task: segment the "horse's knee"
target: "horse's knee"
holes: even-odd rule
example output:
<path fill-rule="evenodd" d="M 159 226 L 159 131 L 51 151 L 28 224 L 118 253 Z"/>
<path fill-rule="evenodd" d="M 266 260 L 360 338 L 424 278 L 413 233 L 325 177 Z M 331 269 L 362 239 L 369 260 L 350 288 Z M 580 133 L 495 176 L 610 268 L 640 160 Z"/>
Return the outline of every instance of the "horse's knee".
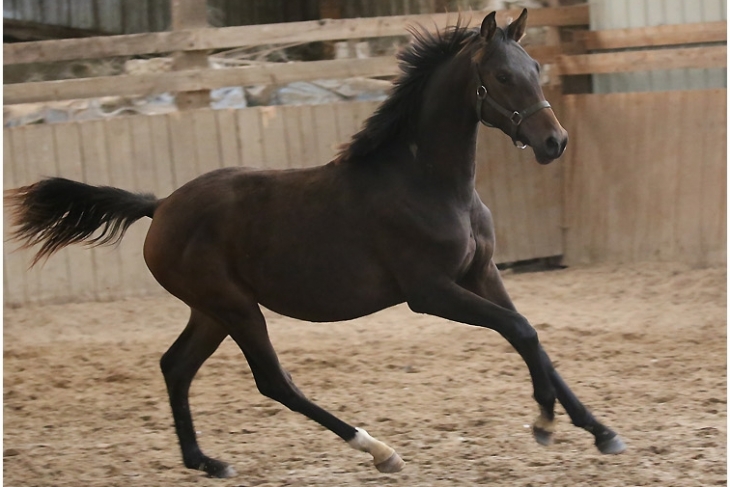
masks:
<path fill-rule="evenodd" d="M 519 353 L 529 352 L 531 350 L 539 351 L 539 341 L 538 334 L 534 327 L 522 316 L 518 314 L 518 318 L 514 322 L 510 336 L 506 337 Z"/>

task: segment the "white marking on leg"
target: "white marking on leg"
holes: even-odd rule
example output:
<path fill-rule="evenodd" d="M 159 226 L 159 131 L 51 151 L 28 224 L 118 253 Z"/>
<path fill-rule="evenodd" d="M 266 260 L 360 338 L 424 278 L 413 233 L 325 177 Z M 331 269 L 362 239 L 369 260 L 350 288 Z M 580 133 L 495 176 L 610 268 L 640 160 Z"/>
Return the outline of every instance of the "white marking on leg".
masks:
<path fill-rule="evenodd" d="M 380 472 L 396 472 L 402 469 L 404 463 L 393 449 L 384 443 L 370 436 L 364 429 L 356 428 L 356 433 L 353 439 L 347 442 L 354 449 L 369 453 L 373 456 L 373 460 L 376 467 Z"/>

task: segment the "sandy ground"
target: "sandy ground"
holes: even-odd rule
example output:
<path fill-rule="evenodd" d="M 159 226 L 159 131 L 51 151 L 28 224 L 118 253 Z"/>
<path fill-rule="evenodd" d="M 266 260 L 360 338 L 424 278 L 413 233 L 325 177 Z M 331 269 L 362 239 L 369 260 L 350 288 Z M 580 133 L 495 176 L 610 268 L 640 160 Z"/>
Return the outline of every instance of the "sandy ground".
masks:
<path fill-rule="evenodd" d="M 267 313 L 272 338 L 282 361 L 302 390 L 324 407 L 393 446 L 408 464 L 397 475 L 378 474 L 365 454 L 353 450 L 314 423 L 259 395 L 242 356 L 229 338 L 205 365 L 191 388 L 191 405 L 204 452 L 234 464 L 239 476 L 222 481 L 182 467 L 158 360 L 186 323 L 187 309 L 170 297 L 4 310 L 4 480 L 6 486 L 185 486 L 339 486 L 380 485 L 427 486 L 468 485 L 517 486 L 705 486 L 726 484 L 726 269 L 691 269 L 674 264 L 629 267 L 602 267 L 504 276 L 517 307 L 530 319 L 563 376 L 594 413 L 621 433 L 630 448 L 621 456 L 602 456 L 594 449 L 590 435 L 572 426 L 560 408 L 556 443 L 547 448 L 535 444 L 527 427 L 536 414 L 526 367 L 500 336 L 491 332 L 411 313 L 405 305 L 348 323 L 310 325 Z"/>

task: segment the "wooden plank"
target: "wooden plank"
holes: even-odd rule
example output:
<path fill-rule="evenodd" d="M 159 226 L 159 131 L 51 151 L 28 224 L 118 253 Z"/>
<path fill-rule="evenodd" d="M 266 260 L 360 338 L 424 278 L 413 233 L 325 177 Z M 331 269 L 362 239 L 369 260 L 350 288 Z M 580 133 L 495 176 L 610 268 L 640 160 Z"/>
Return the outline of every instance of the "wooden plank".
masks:
<path fill-rule="evenodd" d="M 79 125 L 74 123 L 52 124 L 55 142 L 58 171 L 60 176 L 77 181 L 84 182 L 84 172 Z M 79 245 L 71 245 L 67 249 L 70 296 L 75 300 L 88 301 L 96 298 L 96 283 L 93 258 L 89 250 Z"/>
<path fill-rule="evenodd" d="M 258 109 L 261 115 L 261 128 L 263 152 L 263 166 L 267 169 L 284 169 L 289 167 L 289 161 L 286 143 L 287 136 L 283 111 L 283 107 L 277 106 L 269 106 Z"/>
<path fill-rule="evenodd" d="M 718 141 L 727 141 L 727 92 L 723 89 L 700 92 L 693 101 L 701 110 L 702 117 L 694 128 L 697 142 L 704 148 L 702 171 L 702 197 L 701 229 L 702 265 L 726 264 L 727 258 L 727 145 Z"/>
<path fill-rule="evenodd" d="M 218 136 L 218 129 L 214 110 L 206 109 L 200 109 L 191 111 L 195 134 L 195 145 L 197 165 L 197 171 L 201 174 L 223 167 Z"/>
<path fill-rule="evenodd" d="M 339 146 L 337 127 L 337 121 L 334 104 L 323 104 L 312 106 L 312 115 L 316 123 L 316 153 L 319 164 L 325 164 L 331 161 L 337 153 Z"/>
<path fill-rule="evenodd" d="M 8 44 L 3 45 L 3 64 L 11 64 L 97 58 L 183 51 L 220 49 L 268 44 L 284 44 L 405 35 L 408 25 L 424 25 L 429 29 L 442 28 L 455 22 L 455 14 L 451 13 L 348 19 L 327 19 L 312 21 L 229 27 L 214 29 L 199 29 L 119 36 L 100 37 L 89 40 L 67 40 L 26 43 L 22 45 Z M 530 11 L 530 27 L 552 26 L 587 25 L 589 21 L 588 4 L 567 7 L 534 9 Z M 498 10 L 497 21 L 502 24 L 509 18 L 517 18 L 521 9 Z M 471 16 L 469 24 L 476 27 L 482 20 L 482 14 L 476 13 Z"/>
<path fill-rule="evenodd" d="M 642 129 L 648 133 L 644 144 L 650 152 L 649 159 L 645 163 L 650 169 L 647 180 L 656 183 L 648 186 L 651 190 L 651 218 L 648 226 L 651 230 L 647 232 L 651 237 L 643 244 L 642 253 L 651 260 L 670 261 L 676 259 L 674 215 L 674 203 L 680 182 L 677 176 L 679 166 L 687 161 L 680 161 L 677 157 L 681 144 L 686 143 L 681 130 L 682 107 L 677 103 L 675 94 L 656 93 L 651 107 L 649 124 Z M 637 185 L 646 189 L 648 185 L 642 185 L 640 180 L 636 180 Z"/>
<path fill-rule="evenodd" d="M 107 143 L 109 179 L 112 186 L 128 191 L 136 191 L 138 186 L 137 179 L 143 180 L 150 175 L 145 166 L 140 164 L 133 149 L 132 133 L 130 125 L 131 117 L 119 117 L 107 120 L 105 126 Z M 145 224 L 138 222 L 131 226 L 120 243 L 111 249 L 119 256 L 121 263 L 121 287 L 114 297 L 119 298 L 126 296 L 144 294 L 147 286 L 143 285 L 151 278 L 143 259 L 142 250 L 148 220 Z"/>
<path fill-rule="evenodd" d="M 167 191 L 163 194 L 158 191 L 158 169 L 155 155 L 154 144 L 150 121 L 154 117 L 144 116 L 129 117 L 130 124 L 133 158 L 128 162 L 132 165 L 134 185 L 130 190 L 155 194 L 158 198 L 167 196 Z M 138 269 L 140 276 L 140 280 L 134 284 L 135 294 L 142 295 L 161 292 L 161 288 L 154 279 L 144 263 L 142 254 L 144 241 L 152 221 L 144 217 L 129 228 L 128 236 L 124 240 L 123 245 L 132 245 L 132 249 L 139 253 Z M 169 165 L 167 178 L 170 178 Z"/>
<path fill-rule="evenodd" d="M 8 242 L 10 227 L 10 220 L 7 207 L 3 206 L 3 239 L 5 243 L 3 255 L 3 283 L 4 301 L 6 305 L 18 305 L 28 301 L 27 284 L 27 268 L 29 264 L 30 252 L 15 251 L 17 244 Z M 11 129 L 3 129 L 3 189 L 11 189 L 20 186 L 16 181 L 15 175 L 18 162 L 14 156 L 12 137 L 15 131 Z"/>
<path fill-rule="evenodd" d="M 82 155 L 84 162 L 85 183 L 95 185 L 111 185 L 109 169 L 105 124 L 105 120 L 93 120 L 78 124 L 81 135 Z M 108 247 L 98 247 L 90 249 L 93 258 L 97 289 L 96 288 L 97 299 L 104 301 L 115 299 L 119 295 L 122 288 L 122 265 L 119 253 Z"/>
<path fill-rule="evenodd" d="M 55 158 L 55 146 L 51 125 L 36 125 L 26 127 L 25 134 L 25 143 L 28 162 L 33 161 L 28 173 L 33 181 L 46 177 L 59 176 Z M 32 272 L 40 272 L 40 277 L 37 300 L 44 302 L 59 302 L 67 300 L 71 297 L 69 283 L 68 256 L 66 250 L 61 250 L 46 260 L 41 262 Z"/>
<path fill-rule="evenodd" d="M 328 78 L 346 78 L 366 76 L 391 76 L 399 73 L 394 57 L 377 57 L 365 59 L 349 59 L 284 63 L 272 63 L 264 65 L 238 68 L 191 70 L 139 75 L 126 75 L 13 84 L 4 85 L 3 96 L 3 104 L 12 104 L 90 98 L 105 96 L 146 95 L 154 93 L 192 91 L 218 88 L 228 86 L 236 86 L 262 84 L 282 84 L 294 81 Z"/>
<path fill-rule="evenodd" d="M 14 186 L 17 187 L 28 185 L 34 183 L 38 178 L 38 172 L 36 168 L 36 161 L 29 158 L 25 137 L 27 131 L 27 127 L 19 127 L 10 130 L 10 140 L 9 142 L 12 146 L 13 160 L 15 164 L 13 169 L 14 181 Z M 25 287 L 25 295 L 28 303 L 35 303 L 39 302 L 40 290 L 40 274 L 37 267 L 33 269 L 29 268 L 33 258 L 36 249 L 30 249 L 28 250 L 18 250 L 15 254 L 22 263 L 23 268 L 23 272 L 22 276 Z M 11 248 L 17 249 L 17 244 L 13 243 Z"/>
<path fill-rule="evenodd" d="M 208 27 L 206 4 L 206 0 L 170 0 L 171 14 L 171 26 L 173 31 Z M 199 69 L 204 69 L 208 67 L 208 50 L 195 50 L 193 51 L 178 51 L 173 53 L 173 70 L 180 71 Z M 208 89 L 198 89 L 196 90 L 176 93 L 175 100 L 178 109 L 183 110 L 207 107 L 210 102 L 210 94 Z"/>
<path fill-rule="evenodd" d="M 173 170 L 177 187 L 181 186 L 195 178 L 201 174 L 198 165 L 195 140 L 195 129 L 193 116 L 192 112 L 174 112 L 167 115 L 169 125 Z"/>
<path fill-rule="evenodd" d="M 223 167 L 241 166 L 241 157 L 238 136 L 237 118 L 236 111 L 232 109 L 215 110 L 218 138 L 221 157 L 221 162 Z"/>
<path fill-rule="evenodd" d="M 246 167 L 259 168 L 264 167 L 264 161 L 261 114 L 261 109 L 257 108 L 247 108 L 236 111 L 237 119 L 238 135 L 239 145 L 241 149 L 241 165 Z"/>
<path fill-rule="evenodd" d="M 621 213 L 624 218 L 633 220 L 635 226 L 631 232 L 632 244 L 623 260 L 634 261 L 650 260 L 656 256 L 648 255 L 656 245 L 655 232 L 656 228 L 655 221 L 657 208 L 654 207 L 656 196 L 656 189 L 653 184 L 645 186 L 642 191 L 640 182 L 657 181 L 657 165 L 654 158 L 654 148 L 651 125 L 665 122 L 654 118 L 657 111 L 663 115 L 661 108 L 655 103 L 656 98 L 649 94 L 637 97 L 638 93 L 629 93 L 622 97 L 630 103 L 624 112 L 625 121 L 621 130 L 628 139 L 639 136 L 640 143 L 628 144 L 623 148 L 621 143 L 614 146 L 618 151 L 628 153 L 628 157 L 615 157 L 612 162 L 623 159 L 623 163 L 619 162 L 623 170 L 623 177 L 635 193 L 635 203 L 632 209 L 625 208 Z M 633 161 L 633 167 L 627 167 L 626 161 Z M 613 208 L 608 208 L 609 214 Z"/>
<path fill-rule="evenodd" d="M 160 197 L 165 197 L 172 193 L 179 185 L 176 180 L 174 170 L 168 115 L 156 115 L 148 118 L 151 140 L 152 138 L 152 150 L 154 161 L 154 179 L 155 185 L 153 191 Z"/>
<path fill-rule="evenodd" d="M 564 191 L 563 199 L 565 205 L 563 218 L 565 237 L 564 262 L 569 265 L 590 263 L 592 249 L 589 245 L 590 241 L 590 209 L 586 207 L 591 204 L 591 199 L 585 195 L 593 189 L 587 185 L 592 181 L 588 176 L 593 173 L 601 170 L 602 166 L 597 158 L 596 144 L 591 135 L 589 123 L 593 120 L 594 113 L 586 106 L 590 98 L 573 95 L 564 96 L 564 101 L 566 113 L 565 126 L 570 135 L 569 149 L 566 153 L 563 187 Z M 585 158 L 592 154 L 594 158 Z M 596 200 L 600 195 L 596 194 Z"/>
<path fill-rule="evenodd" d="M 703 135 L 697 132 L 697 125 L 706 117 L 704 104 L 697 104 L 690 91 L 682 91 L 677 93 L 675 101 L 682 107 L 681 128 L 681 134 L 692 134 L 680 146 L 677 156 L 680 161 L 677 179 L 682 182 L 678 187 L 675 210 L 676 240 L 678 253 L 693 260 L 702 255 L 702 202 L 703 184 L 701 165 L 689 163 L 687 161 L 702 161 L 705 148 L 698 145 Z"/>
<path fill-rule="evenodd" d="M 292 164 L 300 167 L 311 167 L 320 165 L 326 162 L 319 156 L 318 143 L 318 122 L 314 115 L 313 105 L 301 105 L 296 115 L 297 119 L 298 138 L 301 142 L 299 152 L 293 152 L 290 156 L 290 160 Z"/>
<path fill-rule="evenodd" d="M 584 31 L 577 31 L 573 33 L 574 42 L 580 43 L 585 50 L 604 50 L 643 47 L 679 45 L 706 43 L 723 42 L 727 40 L 727 21 L 716 21 L 714 22 L 704 22 L 668 25 L 661 25 L 650 27 L 638 27 L 626 29 L 619 29 Z"/>
<path fill-rule="evenodd" d="M 356 114 L 352 107 L 352 103 L 344 102 L 333 103 L 337 122 L 336 126 L 337 132 L 337 139 L 338 145 L 344 144 L 349 142 L 354 134 L 358 131 L 359 127 L 358 121 L 356 119 Z"/>
<path fill-rule="evenodd" d="M 725 67 L 727 63 L 727 46 L 706 46 L 685 48 L 652 50 L 578 55 L 565 55 L 559 57 L 556 66 L 560 75 L 572 75 L 598 73 L 608 73 L 687 68 L 702 68 Z"/>
<path fill-rule="evenodd" d="M 288 164 L 287 167 L 292 168 L 300 168 L 306 165 L 305 147 L 308 145 L 302 138 L 302 117 L 306 112 L 307 105 L 285 105 L 280 108 L 281 114 L 284 124 L 285 137 L 282 141 L 286 147 Z"/>

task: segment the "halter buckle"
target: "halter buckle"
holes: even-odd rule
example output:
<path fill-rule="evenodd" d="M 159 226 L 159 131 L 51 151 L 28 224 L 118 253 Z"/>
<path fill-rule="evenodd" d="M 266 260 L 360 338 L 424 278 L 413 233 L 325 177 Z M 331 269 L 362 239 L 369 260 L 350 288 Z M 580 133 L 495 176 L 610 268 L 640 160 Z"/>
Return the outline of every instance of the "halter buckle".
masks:
<path fill-rule="evenodd" d="M 510 121 L 514 124 L 512 125 L 518 126 L 522 123 L 523 119 L 523 115 L 520 112 L 514 111 L 510 117 Z"/>

